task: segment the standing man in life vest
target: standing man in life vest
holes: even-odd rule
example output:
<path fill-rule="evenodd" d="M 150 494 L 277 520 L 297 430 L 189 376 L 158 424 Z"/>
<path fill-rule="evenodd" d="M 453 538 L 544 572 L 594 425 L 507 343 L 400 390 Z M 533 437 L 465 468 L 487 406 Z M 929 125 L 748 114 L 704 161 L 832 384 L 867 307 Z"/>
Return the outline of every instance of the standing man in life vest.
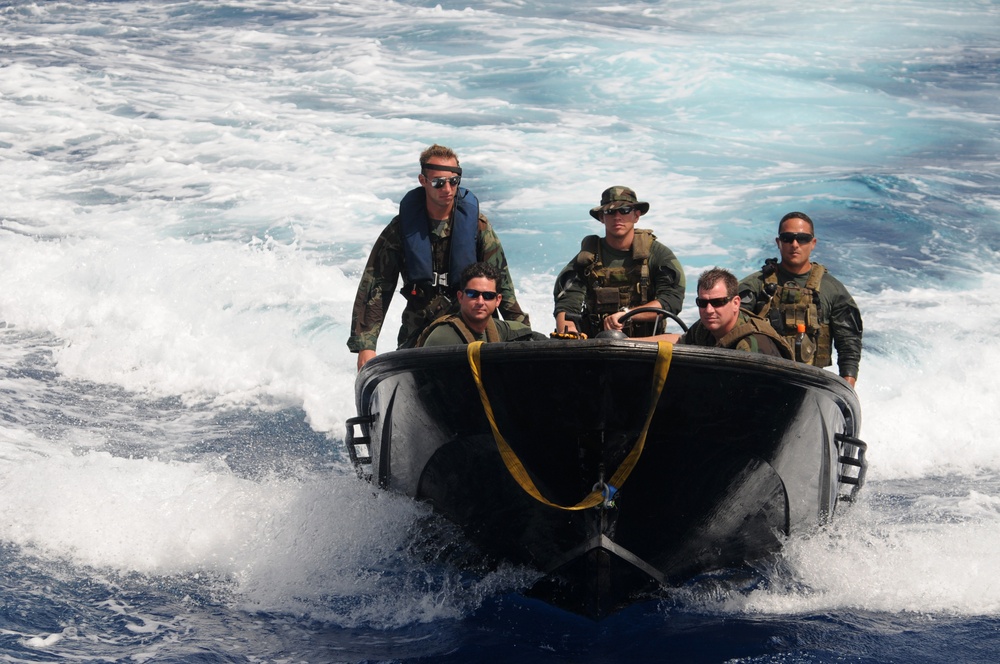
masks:
<path fill-rule="evenodd" d="M 786 342 L 766 320 L 741 309 L 741 298 L 737 293 L 738 283 L 736 277 L 727 270 L 716 267 L 703 272 L 698 279 L 696 304 L 699 312 L 699 318 L 684 335 L 660 335 L 655 338 L 682 344 L 733 349 L 779 357 L 789 360 L 793 359 L 793 352 Z"/>
<path fill-rule="evenodd" d="M 809 261 L 817 243 L 813 222 L 804 212 L 790 212 L 780 219 L 776 241 L 782 260 L 768 259 L 762 270 L 743 279 L 738 287 L 743 307 L 769 321 L 795 351 L 795 360 L 820 367 L 832 365 L 832 351 L 836 347 L 839 375 L 853 387 L 856 383 L 861 355 L 863 326 L 859 309 L 846 287 L 819 264 Z"/>
<path fill-rule="evenodd" d="M 398 348 L 412 347 L 425 327 L 440 316 L 458 311 L 454 296 L 463 269 L 480 260 L 494 265 L 501 275 L 496 288 L 503 297 L 499 310 L 504 319 L 529 325 L 528 317 L 518 304 L 502 246 L 486 217 L 480 212 L 478 200 L 471 192 L 460 186 L 462 173 L 457 156 L 450 148 L 434 144 L 420 155 L 419 187 L 408 192 L 400 203 L 399 214 L 391 220 L 374 244 L 359 285 L 353 309 L 349 350 L 358 354 L 358 369 L 376 355 L 377 340 L 401 273 L 404 283 L 400 292 L 407 301 L 397 339 Z"/>
<path fill-rule="evenodd" d="M 614 185 L 603 192 L 600 205 L 590 210 L 590 215 L 605 226 L 604 238 L 592 234 L 583 239 L 580 252 L 559 274 L 554 290 L 556 327 L 555 336 L 584 334 L 592 337 L 603 329 L 622 331 L 630 336 L 650 336 L 656 334 L 657 315 L 653 313 L 638 314 L 630 318 L 624 327 L 619 320 L 628 310 L 646 306 L 665 309 L 675 314 L 681 310 L 686 284 L 683 269 L 673 252 L 658 241 L 650 230 L 634 228 L 637 222 L 649 209 L 648 202 L 640 202 L 632 188 Z"/>

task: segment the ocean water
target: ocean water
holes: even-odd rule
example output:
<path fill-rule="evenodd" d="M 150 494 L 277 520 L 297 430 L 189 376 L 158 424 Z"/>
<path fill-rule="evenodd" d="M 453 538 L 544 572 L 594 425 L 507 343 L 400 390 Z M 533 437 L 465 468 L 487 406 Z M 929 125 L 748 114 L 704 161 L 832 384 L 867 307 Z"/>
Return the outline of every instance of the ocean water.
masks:
<path fill-rule="evenodd" d="M 249 662 L 472 661 L 563 662 L 996 662 L 1000 653 L 1000 440 L 996 432 L 1000 259 L 1000 4 L 994 0 L 849 0 L 829 6 L 785 0 L 602 2 L 320 0 L 0 2 L 0 659 L 7 661 Z M 856 504 L 825 529 L 791 538 L 774 566 L 743 583 L 710 577 L 595 624 L 520 596 L 531 575 L 507 568 L 473 576 L 437 560 L 452 543 L 447 531 L 421 539 L 428 509 L 358 482 L 343 451 L 344 422 L 354 413 L 355 358 L 345 347 L 356 283 L 372 243 L 416 178 L 418 152 L 435 141 L 453 147 L 506 249 L 519 295 L 538 330 L 551 329 L 551 282 L 587 234 L 600 230 L 587 213 L 608 185 L 631 185 L 652 207 L 643 221 L 680 257 L 690 279 L 715 264 L 746 275 L 773 254 L 777 220 L 788 210 L 804 210 L 817 222 L 817 258 L 848 286 L 863 310 L 866 345 L 857 389 L 864 408 L 861 437 L 869 443 L 869 481 Z M 379 352 L 390 352 L 400 305 L 396 303 Z M 683 318 L 697 317 L 690 288 Z"/>

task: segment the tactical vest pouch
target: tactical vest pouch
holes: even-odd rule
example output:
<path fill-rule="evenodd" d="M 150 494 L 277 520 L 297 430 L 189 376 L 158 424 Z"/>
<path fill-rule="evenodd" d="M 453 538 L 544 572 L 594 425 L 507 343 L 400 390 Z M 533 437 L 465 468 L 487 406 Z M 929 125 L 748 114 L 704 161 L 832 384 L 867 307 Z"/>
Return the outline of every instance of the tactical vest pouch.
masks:
<path fill-rule="evenodd" d="M 784 286 L 781 296 L 781 303 L 788 305 L 795 305 L 799 303 L 803 300 L 803 296 L 802 289 L 791 283 Z"/>
<path fill-rule="evenodd" d="M 815 336 L 820 327 L 817 307 L 813 300 L 813 294 L 811 290 L 801 288 L 793 284 L 787 284 L 781 288 L 779 308 L 783 314 L 782 326 L 777 329 L 787 335 L 796 333 L 799 324 L 805 325 L 806 331 L 810 336 Z"/>
<path fill-rule="evenodd" d="M 816 345 L 816 351 L 813 360 L 813 365 L 819 367 L 824 367 L 832 365 L 832 339 L 829 325 L 822 325 L 820 329 Z"/>
<path fill-rule="evenodd" d="M 600 316 L 605 316 L 619 311 L 621 307 L 620 300 L 620 289 L 613 287 L 601 287 L 595 289 L 595 309 L 594 313 Z"/>
<path fill-rule="evenodd" d="M 621 267 L 605 268 L 605 284 L 619 286 L 632 283 L 625 268 Z"/>

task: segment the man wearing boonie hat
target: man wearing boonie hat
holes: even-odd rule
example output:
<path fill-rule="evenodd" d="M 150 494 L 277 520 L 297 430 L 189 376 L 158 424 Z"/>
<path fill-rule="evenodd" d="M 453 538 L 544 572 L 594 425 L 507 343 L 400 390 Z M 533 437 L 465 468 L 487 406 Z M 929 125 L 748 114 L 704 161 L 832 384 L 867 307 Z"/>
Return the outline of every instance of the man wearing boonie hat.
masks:
<path fill-rule="evenodd" d="M 613 186 L 603 192 L 600 205 L 590 210 L 590 215 L 605 226 L 604 238 L 592 234 L 582 240 L 580 253 L 559 273 L 554 292 L 555 302 L 556 334 L 583 334 L 594 336 L 603 329 L 621 330 L 630 336 L 650 336 L 661 331 L 655 329 L 657 318 L 656 313 L 642 313 L 631 316 L 624 327 L 619 320 L 628 310 L 643 307 L 661 308 L 676 314 L 681 310 L 686 284 L 683 269 L 673 252 L 657 240 L 650 230 L 634 228 L 638 218 L 649 211 L 649 203 L 640 201 L 632 189 L 624 186 Z"/>

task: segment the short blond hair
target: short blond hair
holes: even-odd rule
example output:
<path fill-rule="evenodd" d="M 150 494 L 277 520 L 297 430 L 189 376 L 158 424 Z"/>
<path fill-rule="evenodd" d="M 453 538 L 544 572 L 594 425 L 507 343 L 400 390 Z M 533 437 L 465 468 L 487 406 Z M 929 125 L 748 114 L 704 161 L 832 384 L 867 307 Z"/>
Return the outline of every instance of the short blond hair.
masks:
<path fill-rule="evenodd" d="M 433 159 L 440 159 L 445 160 L 450 159 L 454 159 L 457 165 L 459 162 L 458 157 L 452 149 L 438 144 L 434 144 L 423 151 L 420 156 L 420 161 L 421 171 L 423 171 L 428 163 Z"/>

